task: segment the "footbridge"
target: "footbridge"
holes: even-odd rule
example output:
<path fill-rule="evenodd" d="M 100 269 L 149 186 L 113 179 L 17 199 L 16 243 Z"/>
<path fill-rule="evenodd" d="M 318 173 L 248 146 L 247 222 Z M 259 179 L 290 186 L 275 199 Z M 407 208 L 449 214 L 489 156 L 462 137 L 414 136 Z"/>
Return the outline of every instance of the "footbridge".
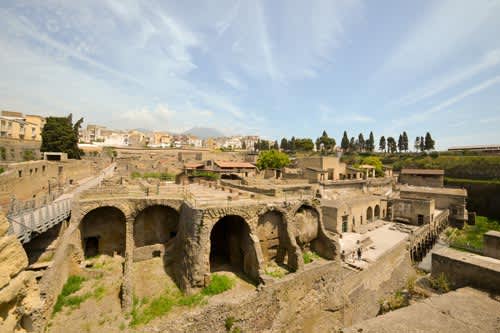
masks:
<path fill-rule="evenodd" d="M 10 224 L 9 233 L 17 236 L 21 243 L 28 243 L 35 236 L 45 232 L 56 225 L 68 219 L 71 213 L 71 209 L 73 198 L 78 194 L 91 188 L 98 186 L 104 179 L 112 176 L 115 168 L 115 163 L 113 163 L 101 171 L 99 175 L 86 179 L 78 186 L 70 192 L 59 196 L 53 200 L 44 202 L 38 205 L 34 200 L 23 202 L 13 202 L 7 214 L 7 218 Z"/>

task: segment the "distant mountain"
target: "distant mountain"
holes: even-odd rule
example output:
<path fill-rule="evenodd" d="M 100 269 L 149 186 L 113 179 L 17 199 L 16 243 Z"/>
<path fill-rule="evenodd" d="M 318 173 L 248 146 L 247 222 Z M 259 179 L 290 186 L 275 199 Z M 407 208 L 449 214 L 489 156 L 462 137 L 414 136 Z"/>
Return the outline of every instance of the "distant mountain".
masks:
<path fill-rule="evenodd" d="M 225 135 L 221 132 L 213 128 L 197 127 L 193 128 L 182 133 L 182 134 L 187 135 L 193 135 L 198 137 L 199 138 L 204 139 L 212 137 L 221 137 Z"/>

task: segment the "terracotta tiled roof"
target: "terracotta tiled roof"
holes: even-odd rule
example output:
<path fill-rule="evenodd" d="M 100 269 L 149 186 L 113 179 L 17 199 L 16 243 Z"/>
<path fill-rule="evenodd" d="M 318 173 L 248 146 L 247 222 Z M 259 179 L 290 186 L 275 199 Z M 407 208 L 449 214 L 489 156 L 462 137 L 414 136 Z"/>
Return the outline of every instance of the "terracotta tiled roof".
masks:
<path fill-rule="evenodd" d="M 401 172 L 401 174 L 405 174 L 424 175 L 444 175 L 444 170 L 440 169 L 402 169 Z"/>
<path fill-rule="evenodd" d="M 221 161 L 214 161 L 214 162 L 218 167 L 223 168 L 229 168 L 244 169 L 246 168 L 251 169 L 249 168 L 253 169 L 256 167 L 252 164 L 247 162 L 239 162 Z"/>

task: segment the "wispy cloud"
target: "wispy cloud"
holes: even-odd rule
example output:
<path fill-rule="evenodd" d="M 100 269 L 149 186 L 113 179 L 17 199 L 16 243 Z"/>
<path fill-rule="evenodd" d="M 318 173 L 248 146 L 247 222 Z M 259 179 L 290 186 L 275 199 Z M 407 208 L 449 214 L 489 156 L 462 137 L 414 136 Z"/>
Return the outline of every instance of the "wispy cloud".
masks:
<path fill-rule="evenodd" d="M 331 107 L 324 104 L 319 105 L 320 118 L 322 122 L 329 122 L 342 124 L 357 123 L 371 123 L 375 121 L 372 117 L 363 114 L 351 113 L 339 112 L 335 110 Z"/>
<path fill-rule="evenodd" d="M 246 90 L 246 85 L 237 78 L 233 73 L 229 72 L 225 72 L 221 74 L 221 79 L 227 84 L 231 87 L 237 90 Z"/>
<path fill-rule="evenodd" d="M 434 114 L 444 110 L 470 96 L 476 94 L 497 84 L 500 83 L 500 75 L 497 75 L 478 84 L 456 95 L 445 100 L 431 108 L 428 109 L 421 112 L 414 112 L 412 116 L 407 117 L 398 119 L 393 122 L 393 126 L 394 125 L 398 127 L 403 126 L 407 124 L 425 121 L 427 120 Z"/>
<path fill-rule="evenodd" d="M 432 97 L 441 93 L 455 86 L 476 76 L 481 73 L 492 69 L 500 64 L 500 48 L 487 53 L 476 63 L 470 65 L 455 72 L 439 78 L 432 81 L 420 89 L 394 101 L 389 103 L 389 107 L 397 108 L 411 105 Z"/>

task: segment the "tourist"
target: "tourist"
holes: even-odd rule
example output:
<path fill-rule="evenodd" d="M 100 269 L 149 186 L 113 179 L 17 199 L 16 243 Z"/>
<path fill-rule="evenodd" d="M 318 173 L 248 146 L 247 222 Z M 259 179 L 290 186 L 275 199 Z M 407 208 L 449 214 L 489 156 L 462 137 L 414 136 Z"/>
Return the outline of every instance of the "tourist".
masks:
<path fill-rule="evenodd" d="M 357 250 L 357 254 L 358 260 L 361 260 L 362 251 L 360 246 L 359 248 L 358 246 Z"/>

